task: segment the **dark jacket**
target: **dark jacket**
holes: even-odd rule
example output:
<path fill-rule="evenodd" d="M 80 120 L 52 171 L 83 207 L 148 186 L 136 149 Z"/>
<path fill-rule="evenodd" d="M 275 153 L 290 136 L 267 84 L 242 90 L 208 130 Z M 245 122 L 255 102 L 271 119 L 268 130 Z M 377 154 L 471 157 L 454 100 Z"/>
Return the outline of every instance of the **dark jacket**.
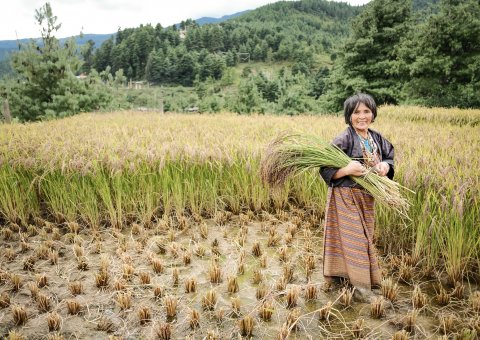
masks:
<path fill-rule="evenodd" d="M 337 146 L 351 158 L 358 158 L 361 163 L 363 158 L 362 148 L 358 137 L 354 129 L 350 126 L 335 138 L 332 143 Z M 369 129 L 371 135 L 379 150 L 381 161 L 388 163 L 390 167 L 387 177 L 393 180 L 394 172 L 394 148 L 392 144 L 379 133 L 373 130 Z M 338 170 L 337 168 L 332 168 L 326 167 L 320 169 L 320 174 L 328 186 L 337 187 L 361 187 L 347 176 L 335 180 L 331 179 Z"/>

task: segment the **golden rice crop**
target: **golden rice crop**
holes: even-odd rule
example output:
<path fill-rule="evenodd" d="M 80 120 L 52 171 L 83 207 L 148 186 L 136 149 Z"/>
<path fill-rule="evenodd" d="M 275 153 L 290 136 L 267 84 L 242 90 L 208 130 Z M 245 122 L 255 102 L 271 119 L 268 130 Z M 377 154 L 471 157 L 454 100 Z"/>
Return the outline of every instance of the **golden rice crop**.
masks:
<path fill-rule="evenodd" d="M 284 188 L 273 190 L 263 184 L 259 176 L 260 162 L 266 144 L 282 131 L 296 131 L 329 141 L 346 127 L 341 116 L 299 116 L 295 117 L 219 115 L 191 115 L 140 113 L 83 114 L 61 120 L 37 123 L 0 125 L 0 214 L 7 223 L 14 223 L 25 227 L 47 215 L 54 223 L 65 223 L 74 234 L 86 226 L 94 228 L 107 225 L 120 228 L 132 221 L 144 226 L 177 212 L 179 217 L 185 213 L 213 216 L 219 211 L 227 210 L 237 214 L 251 210 L 255 212 L 267 211 L 271 213 L 288 208 L 290 202 L 323 215 L 327 188 L 316 172 L 308 172 L 288 180 Z M 411 221 L 403 221 L 382 207 L 377 206 L 378 244 L 388 252 L 406 252 L 423 259 L 422 264 L 445 272 L 452 284 L 471 274 L 469 270 L 480 258 L 480 229 L 475 224 L 480 214 L 480 184 L 478 173 L 480 158 L 471 156 L 480 154 L 480 110 L 469 110 L 382 106 L 373 127 L 387 137 L 396 148 L 395 181 L 415 191 L 409 198 L 411 206 L 408 212 Z"/>

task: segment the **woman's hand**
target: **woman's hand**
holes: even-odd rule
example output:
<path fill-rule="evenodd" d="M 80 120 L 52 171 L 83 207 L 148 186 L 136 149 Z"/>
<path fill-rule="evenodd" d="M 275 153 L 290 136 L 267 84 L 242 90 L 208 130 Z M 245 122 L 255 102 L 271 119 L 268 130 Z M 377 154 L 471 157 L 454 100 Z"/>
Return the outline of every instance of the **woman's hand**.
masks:
<path fill-rule="evenodd" d="M 375 167 L 375 169 L 378 175 L 382 176 L 386 176 L 390 169 L 390 167 L 388 163 L 384 162 L 379 162 Z"/>
<path fill-rule="evenodd" d="M 360 162 L 356 161 L 350 161 L 348 165 L 345 167 L 344 168 L 346 175 L 355 176 L 361 176 L 365 174 L 366 173 L 366 169 Z"/>
<path fill-rule="evenodd" d="M 332 178 L 334 179 L 338 179 L 347 176 L 361 176 L 365 175 L 366 171 L 366 169 L 360 162 L 356 161 L 350 161 L 347 166 L 341 168 L 334 174 Z"/>

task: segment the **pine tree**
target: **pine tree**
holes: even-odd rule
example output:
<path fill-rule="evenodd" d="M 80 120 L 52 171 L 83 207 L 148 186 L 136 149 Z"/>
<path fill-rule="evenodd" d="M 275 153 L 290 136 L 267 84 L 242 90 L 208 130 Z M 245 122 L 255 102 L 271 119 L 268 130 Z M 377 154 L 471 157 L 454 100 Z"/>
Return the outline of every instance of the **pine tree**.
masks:
<path fill-rule="evenodd" d="M 22 121 L 27 121 L 68 116 L 82 111 L 93 110 L 102 104 L 94 93 L 94 89 L 87 82 L 79 80 L 75 77 L 75 73 L 80 69 L 81 62 L 77 55 L 77 51 L 74 39 L 69 39 L 62 46 L 54 35 L 61 26 L 53 14 L 50 4 L 46 4 L 35 12 L 35 18 L 40 27 L 42 44 L 38 44 L 34 39 L 22 46 L 20 51 L 12 55 L 12 65 L 19 77 L 15 83 L 9 90 L 7 95 L 11 104 L 12 114 Z"/>
<path fill-rule="evenodd" d="M 234 105 L 233 110 L 238 113 L 263 113 L 263 100 L 253 78 L 247 78 L 249 79 L 242 80 L 239 86 L 238 94 L 235 101 Z"/>
<path fill-rule="evenodd" d="M 399 0 L 375 0 L 368 4 L 366 9 L 357 17 L 352 26 L 351 35 L 344 47 L 342 55 L 337 59 L 337 63 L 329 79 L 326 93 L 322 100 L 326 109 L 330 111 L 336 111 L 340 109 L 345 99 L 356 92 L 366 92 L 373 95 L 379 104 L 388 103 L 396 103 L 400 100 L 402 84 L 398 79 L 395 73 L 398 56 L 396 46 L 408 32 L 411 18 L 411 1 Z"/>
<path fill-rule="evenodd" d="M 419 25 L 403 43 L 400 50 L 402 61 L 400 70 L 406 73 L 409 80 L 405 86 L 405 93 L 412 103 L 435 106 L 480 107 L 480 4 L 478 0 L 442 0 L 438 13 L 432 15 L 425 23 Z"/>

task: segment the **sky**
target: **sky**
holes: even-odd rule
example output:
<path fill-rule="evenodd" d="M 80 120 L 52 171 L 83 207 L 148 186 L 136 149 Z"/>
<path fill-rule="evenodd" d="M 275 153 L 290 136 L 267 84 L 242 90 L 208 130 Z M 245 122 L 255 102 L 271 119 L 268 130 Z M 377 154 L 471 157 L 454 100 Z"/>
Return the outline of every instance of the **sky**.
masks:
<path fill-rule="evenodd" d="M 225 0 L 120 0 L 50 0 L 53 13 L 62 26 L 56 35 L 58 38 L 77 35 L 81 32 L 85 34 L 91 33 L 102 34 L 115 33 L 119 28 L 137 27 L 141 24 L 150 24 L 155 25 L 159 23 L 164 27 L 180 22 L 189 18 L 196 19 L 203 17 L 219 17 L 250 9 L 254 9 L 277 1 L 273 0 L 243 0 L 239 1 Z M 0 22 L 0 40 L 11 40 L 36 37 L 40 36 L 38 26 L 34 19 L 35 11 L 45 4 L 46 0 L 0 0 L 0 7 L 2 11 Z M 353 5 L 361 5 L 370 1 L 368 0 L 342 0 Z"/>

